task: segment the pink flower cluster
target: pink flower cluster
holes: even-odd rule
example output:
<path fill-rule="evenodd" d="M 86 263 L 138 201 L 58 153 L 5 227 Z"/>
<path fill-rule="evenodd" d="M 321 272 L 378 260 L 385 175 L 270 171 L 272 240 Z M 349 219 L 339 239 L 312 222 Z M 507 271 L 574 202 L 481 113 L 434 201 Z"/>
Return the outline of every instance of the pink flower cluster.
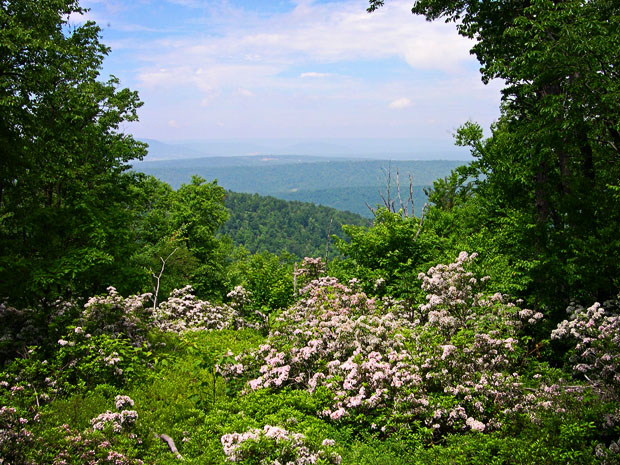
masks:
<path fill-rule="evenodd" d="M 118 294 L 114 287 L 108 287 L 108 294 L 104 295 L 91 297 L 84 306 L 81 318 L 85 326 L 93 328 L 93 334 L 125 335 L 133 341 L 140 343 L 145 339 L 143 334 L 147 324 L 151 317 L 151 308 L 149 302 L 152 298 L 152 294 L 148 293 L 132 296 L 125 298 Z M 79 327 L 82 332 L 83 328 Z"/>
<path fill-rule="evenodd" d="M 289 465 L 301 465 L 314 464 L 321 460 L 327 463 L 338 465 L 341 461 L 341 457 L 336 453 L 312 447 L 302 433 L 292 433 L 278 426 L 265 425 L 262 430 L 255 428 L 242 433 L 231 433 L 221 436 L 221 442 L 227 461 L 235 463 L 251 459 L 257 460 L 269 458 L 272 465 L 279 465 L 285 463 Z M 322 441 L 322 447 L 333 447 L 335 443 L 330 438 Z"/>
<path fill-rule="evenodd" d="M 250 305 L 252 301 L 252 297 L 251 293 L 242 286 L 239 285 L 234 287 L 234 289 L 227 293 L 227 297 L 230 301 L 230 306 L 241 312 L 246 306 Z"/>
<path fill-rule="evenodd" d="M 109 426 L 116 433 L 120 433 L 123 429 L 124 426 L 133 425 L 137 421 L 138 415 L 135 410 L 125 410 L 124 407 L 134 407 L 134 401 L 128 396 L 119 395 L 115 397 L 115 406 L 121 412 L 115 412 L 107 411 L 90 420 L 90 423 L 94 430 L 103 430 Z"/>
<path fill-rule="evenodd" d="M 226 305 L 214 305 L 207 301 L 199 300 L 193 295 L 191 285 L 172 291 L 168 299 L 160 304 L 153 313 L 153 326 L 163 331 L 172 332 L 180 334 L 189 331 L 218 330 L 248 326 L 234 307 Z"/>
<path fill-rule="evenodd" d="M 501 294 L 485 294 L 480 289 L 482 283 L 465 266 L 476 257 L 463 252 L 453 264 L 435 266 L 420 276 L 423 289 L 428 292 L 426 304 L 420 305 L 418 317 L 412 321 L 403 315 L 397 302 L 378 302 L 330 277 L 314 280 L 302 290 L 302 297 L 295 305 L 279 314 L 274 320 L 266 343 L 253 352 L 238 354 L 233 363 L 219 367 L 222 375 L 232 377 L 254 375 L 248 382 L 249 389 L 278 388 L 290 385 L 313 392 L 320 386 L 332 394 L 332 404 L 320 413 L 334 421 L 356 414 L 388 409 L 393 420 L 408 422 L 415 419 L 434 429 L 486 431 L 501 426 L 499 416 L 535 408 L 536 396 L 529 398 L 517 372 L 527 352 L 520 338 L 522 328 L 540 320 L 542 315 L 518 307 Z M 450 402 L 441 401 L 449 396 Z"/>
<path fill-rule="evenodd" d="M 116 440 L 117 434 L 109 440 L 102 438 L 101 433 L 97 433 L 87 430 L 81 433 L 73 430 L 66 424 L 58 428 L 60 432 L 64 434 L 65 448 L 56 454 L 52 465 L 66 465 L 78 463 L 92 465 L 144 465 L 143 461 L 139 459 L 130 457 L 125 454 L 112 449 Z"/>
<path fill-rule="evenodd" d="M 317 279 L 325 273 L 325 264 L 320 257 L 317 258 L 305 257 L 300 266 L 296 269 L 295 276 L 298 277 L 302 277 L 308 280 L 312 280 Z"/>
<path fill-rule="evenodd" d="M 139 345 L 144 341 L 143 334 L 149 327 L 180 334 L 189 331 L 216 330 L 245 327 L 252 327 L 257 325 L 245 321 L 241 316 L 237 307 L 246 303 L 250 296 L 240 287 L 236 288 L 229 294 L 233 300 L 233 305 L 215 305 L 199 299 L 193 295 L 191 285 L 173 291 L 167 300 L 159 304 L 154 310 L 149 304 L 151 297 L 149 293 L 122 298 L 113 287 L 108 288 L 108 295 L 92 297 L 86 304 L 82 316 L 84 326 L 94 327 L 97 333 L 126 336 Z M 69 342 L 62 340 L 58 344 L 64 344 Z M 82 333 L 83 328 L 79 327 Z"/>
<path fill-rule="evenodd" d="M 115 406 L 117 410 L 121 410 L 125 407 L 133 407 L 134 405 L 134 401 L 128 396 L 119 395 L 115 397 Z"/>
<path fill-rule="evenodd" d="M 560 323 L 551 335 L 551 339 L 569 339 L 575 342 L 574 353 L 570 359 L 573 364 L 573 370 L 577 375 L 585 378 L 605 395 L 617 400 L 620 396 L 620 324 L 619 301 L 610 301 L 602 305 L 598 302 L 587 308 L 574 304 L 568 307 L 569 318 Z"/>
<path fill-rule="evenodd" d="M 137 421 L 138 415 L 135 410 L 123 410 L 120 412 L 115 412 L 107 411 L 90 420 L 93 430 L 103 430 L 109 427 L 116 433 L 120 433 L 123 429 L 129 425 L 133 425 Z"/>
<path fill-rule="evenodd" d="M 29 421 L 19 415 L 16 408 L 8 406 L 2 406 L 0 409 L 0 453 L 4 451 L 23 448 L 32 442 L 34 438 L 31 432 L 27 427 Z"/>

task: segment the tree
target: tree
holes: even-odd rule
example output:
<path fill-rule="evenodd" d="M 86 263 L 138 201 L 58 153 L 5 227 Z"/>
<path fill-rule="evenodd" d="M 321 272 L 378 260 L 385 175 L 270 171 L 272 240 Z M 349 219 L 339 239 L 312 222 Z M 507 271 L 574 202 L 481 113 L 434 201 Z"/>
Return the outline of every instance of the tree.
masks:
<path fill-rule="evenodd" d="M 293 266 L 289 263 L 293 257 L 289 255 L 278 256 L 267 252 L 249 254 L 243 247 L 239 247 L 236 251 L 237 258 L 231 268 L 233 279 L 241 284 L 250 294 L 253 305 L 253 310 L 265 311 L 269 312 L 273 310 L 285 308 L 294 301 L 293 288 Z"/>
<path fill-rule="evenodd" d="M 175 231 L 182 231 L 182 241 L 189 252 L 197 259 L 198 265 L 192 272 L 191 280 L 197 293 L 202 297 L 209 297 L 222 296 L 226 290 L 226 271 L 225 266 L 230 244 L 224 240 L 216 238 L 215 234 L 228 218 L 228 212 L 224 206 L 225 189 L 217 185 L 217 181 L 207 182 L 198 176 L 193 176 L 191 183 L 182 185 L 175 194 L 171 212 Z"/>
<path fill-rule="evenodd" d="M 191 284 L 201 298 L 222 298 L 227 290 L 226 262 L 230 246 L 226 238 L 219 238 L 214 235 L 229 217 L 224 204 L 225 190 L 214 181 L 208 182 L 195 175 L 190 184 L 182 185 L 176 192 L 167 184 L 153 177 L 139 174 L 133 188 L 131 212 L 133 216 L 131 226 L 135 242 L 130 269 L 133 277 L 128 277 L 128 292 L 136 292 L 137 288 L 150 293 L 155 285 L 153 274 L 159 277 L 159 300 L 164 300 L 170 291 Z M 166 260 L 165 271 L 160 275 L 162 260 Z"/>
<path fill-rule="evenodd" d="M 348 240 L 336 238 L 335 246 L 348 259 L 336 267 L 348 269 L 348 276 L 362 279 L 368 292 L 386 292 L 398 297 L 406 297 L 409 291 L 409 283 L 412 282 L 417 288 L 417 274 L 428 267 L 438 259 L 437 243 L 434 234 L 424 234 L 422 222 L 414 216 L 405 216 L 400 212 L 393 212 L 381 207 L 376 210 L 373 224 L 369 227 L 350 225 L 342 226 Z"/>
<path fill-rule="evenodd" d="M 610 0 L 480 0 L 418 0 L 411 11 L 433 21 L 440 18 L 456 23 L 459 34 L 477 40 L 472 50 L 480 62 L 483 82 L 499 77 L 504 80 L 502 116 L 492 129 L 492 137 L 484 141 L 479 127 L 469 123 L 459 132 L 458 142 L 470 146 L 477 160 L 471 165 L 477 178 L 476 194 L 485 202 L 485 213 L 505 230 L 512 241 L 512 263 L 520 261 L 529 269 L 531 284 L 527 293 L 536 303 L 561 308 L 571 299 L 598 300 L 614 297 L 620 284 L 620 242 L 616 236 L 620 226 L 620 205 L 613 191 L 620 178 L 620 73 L 620 4 Z M 378 8 L 383 1 L 370 0 L 370 10 Z"/>
<path fill-rule="evenodd" d="M 137 93 L 119 87 L 119 80 L 113 77 L 104 83 L 98 80 L 102 61 L 110 50 L 98 41 L 100 30 L 92 21 L 76 27 L 68 23 L 69 15 L 83 13 L 76 0 L 14 1 L 2 0 L 0 4 L 0 150 L 0 269 L 0 295 L 19 302 L 33 302 L 43 298 L 49 301 L 60 296 L 81 295 L 100 291 L 126 263 L 132 246 L 131 216 L 128 210 L 133 175 L 124 173 L 129 160 L 144 157 L 146 145 L 119 131 L 120 123 L 137 120 L 137 110 L 141 105 Z"/>

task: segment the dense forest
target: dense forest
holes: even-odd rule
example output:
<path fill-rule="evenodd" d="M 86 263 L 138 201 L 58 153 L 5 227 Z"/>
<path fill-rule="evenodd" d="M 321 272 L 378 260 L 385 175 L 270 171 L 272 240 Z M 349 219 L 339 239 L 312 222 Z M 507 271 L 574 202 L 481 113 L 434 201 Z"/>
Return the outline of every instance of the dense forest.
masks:
<path fill-rule="evenodd" d="M 229 212 L 229 218 L 219 230 L 219 234 L 232 240 L 235 245 L 243 246 L 249 253 L 259 253 L 266 252 L 283 255 L 288 253 L 297 258 L 329 256 L 329 244 L 332 235 L 340 239 L 344 237 L 342 225 L 368 226 L 369 220 L 352 213 L 298 201 L 289 202 L 273 197 L 227 191 L 224 203 Z M 332 254 L 336 256 L 337 250 L 332 247 Z"/>
<path fill-rule="evenodd" d="M 223 186 L 197 176 L 176 187 L 129 167 L 147 154 L 147 147 L 122 131 L 124 123 L 134 121 L 142 101 L 115 78 L 100 80 L 101 65 L 110 50 L 100 42 L 101 29 L 93 22 L 68 27 L 69 16 L 82 11 L 76 0 L 17 0 L 0 2 L 0 341 L 0 463 L 13 464 L 280 464 L 620 464 L 620 33 L 620 7 L 616 1 L 417 0 L 412 12 L 432 21 L 454 22 L 459 34 L 473 39 L 483 81 L 500 78 L 504 83 L 501 115 L 485 139 L 481 126 L 468 121 L 456 133 L 456 144 L 470 147 L 474 161 L 433 182 L 427 190 L 429 207 L 417 215 L 406 192 L 392 191 L 375 209 L 371 224 L 334 213 L 333 234 L 343 222 L 341 237 L 330 238 L 334 254 L 295 261 L 290 249 L 301 245 L 282 243 L 286 254 L 256 245 L 256 253 L 235 245 L 224 229 L 228 218 L 248 219 L 241 231 L 257 230 L 247 213 L 253 204 L 271 229 L 258 232 L 277 241 L 290 227 L 272 209 L 294 209 L 308 223 L 317 209 L 227 193 Z M 311 239 L 321 245 L 330 211 L 321 210 L 321 237 Z M 383 0 L 370 0 L 369 13 L 383 6 Z"/>

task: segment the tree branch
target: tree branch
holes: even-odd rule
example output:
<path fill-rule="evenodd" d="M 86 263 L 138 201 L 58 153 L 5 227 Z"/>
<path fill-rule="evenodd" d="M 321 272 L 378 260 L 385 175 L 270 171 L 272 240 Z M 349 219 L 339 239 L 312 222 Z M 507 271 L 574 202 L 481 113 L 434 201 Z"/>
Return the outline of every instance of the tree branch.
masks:
<path fill-rule="evenodd" d="M 169 436 L 165 434 L 163 434 L 159 435 L 159 437 L 163 442 L 167 443 L 168 446 L 173 454 L 175 454 L 176 458 L 180 460 L 184 460 L 184 459 L 177 449 L 173 439 Z"/>

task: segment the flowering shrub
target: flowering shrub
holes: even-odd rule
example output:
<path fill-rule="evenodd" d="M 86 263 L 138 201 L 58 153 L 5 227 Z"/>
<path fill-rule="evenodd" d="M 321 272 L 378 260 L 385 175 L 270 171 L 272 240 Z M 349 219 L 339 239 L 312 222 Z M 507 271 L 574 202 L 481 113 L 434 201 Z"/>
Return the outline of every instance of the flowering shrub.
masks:
<path fill-rule="evenodd" d="M 6 376 L 10 378 L 15 385 L 10 389 L 21 389 L 20 396 L 23 406 L 41 405 L 75 391 L 91 389 L 98 384 L 106 384 L 122 386 L 144 375 L 149 365 L 150 354 L 140 347 L 133 346 L 127 339 L 113 337 L 103 334 L 95 336 L 85 333 L 82 327 L 75 327 L 64 337 L 58 340 L 56 352 L 48 358 L 42 350 L 36 347 L 30 349 L 27 358 L 18 359 L 6 368 Z M 3 392 L 0 388 L 0 400 Z M 5 381 L 0 381 L 1 387 Z"/>
<path fill-rule="evenodd" d="M 313 392 L 320 387 L 330 393 L 331 401 L 320 413 L 333 421 L 364 413 L 377 428 L 400 423 L 404 427 L 414 422 L 435 430 L 465 430 L 484 431 L 500 427 L 500 417 L 536 407 L 536 396 L 528 396 L 517 371 L 525 360 L 526 348 L 520 337 L 522 329 L 541 320 L 542 314 L 518 307 L 501 294 L 486 295 L 480 291 L 481 282 L 466 270 L 466 264 L 475 258 L 463 252 L 453 264 L 434 267 L 421 276 L 423 289 L 428 292 L 427 303 L 419 305 L 419 317 L 412 322 L 398 313 L 399 307 L 375 301 L 364 294 L 329 277 L 314 280 L 303 290 L 299 303 L 276 316 L 266 343 L 253 352 L 237 355 L 234 361 L 218 368 L 223 375 L 229 377 L 248 376 L 248 389 L 298 387 Z"/>
<path fill-rule="evenodd" d="M 295 275 L 299 277 L 304 277 L 310 280 L 318 279 L 319 277 L 325 273 L 325 264 L 320 257 L 317 258 L 305 257 L 301 264 L 296 270 Z"/>
<path fill-rule="evenodd" d="M 110 427 L 116 434 L 122 431 L 124 427 L 135 424 L 138 417 L 136 410 L 126 410 L 122 407 L 128 406 L 132 407 L 134 405 L 134 401 L 127 396 L 115 396 L 115 406 L 121 412 L 115 412 L 107 411 L 90 420 L 93 430 L 103 430 Z"/>
<path fill-rule="evenodd" d="M 14 357 L 21 350 L 23 351 L 27 346 L 32 345 L 41 340 L 45 335 L 40 324 L 36 323 L 37 312 L 32 309 L 19 309 L 9 306 L 4 302 L 0 302 L 0 363 Z"/>
<path fill-rule="evenodd" d="M 607 302 L 604 307 L 598 302 L 588 308 L 578 305 L 572 305 L 568 307 L 569 318 L 560 323 L 551 335 L 551 339 L 569 339 L 575 342 L 574 352 L 569 359 L 573 364 L 572 370 L 578 375 L 584 377 L 592 384 L 602 390 L 608 395 L 618 400 L 620 389 L 620 316 L 617 312 L 619 302 Z"/>
<path fill-rule="evenodd" d="M 100 383 L 106 383 L 121 386 L 144 373 L 148 366 L 149 357 L 142 348 L 133 345 L 125 338 L 114 338 L 105 334 L 92 336 L 88 333 L 84 333 L 82 327 L 76 327 L 67 337 L 58 341 L 59 349 L 53 362 L 54 375 L 55 379 L 49 383 L 51 387 L 69 392 L 82 383 L 86 386 L 93 386 Z"/>
<path fill-rule="evenodd" d="M 215 330 L 253 326 L 258 324 L 248 323 L 241 317 L 239 309 L 248 302 L 249 296 L 240 287 L 230 292 L 233 305 L 216 305 L 197 299 L 190 285 L 179 289 L 173 290 L 167 300 L 159 304 L 154 310 L 148 303 L 151 298 L 149 293 L 122 298 L 113 287 L 108 288 L 108 295 L 92 297 L 85 306 L 82 316 L 84 327 L 95 334 L 108 334 L 114 337 L 127 337 L 137 345 L 144 343 L 145 332 L 149 328 L 155 328 L 162 331 L 180 334 L 190 331 Z"/>
<path fill-rule="evenodd" d="M 2 406 L 0 409 L 0 459 L 2 462 L 19 464 L 20 463 L 29 463 L 25 460 L 24 453 L 30 447 L 33 441 L 33 433 L 29 430 L 28 419 L 20 416 L 16 408 L 8 406 Z"/>
<path fill-rule="evenodd" d="M 618 311 L 620 306 L 618 301 L 605 302 L 604 306 L 597 302 L 588 308 L 575 304 L 570 305 L 567 309 L 569 319 L 562 321 L 551 334 L 552 339 L 568 339 L 574 343 L 574 349 L 570 356 L 573 371 L 577 377 L 582 377 L 586 379 L 589 385 L 593 387 L 602 401 L 611 401 L 615 406 L 615 410 L 603 415 L 602 431 L 615 431 L 617 439 L 617 428 L 620 423 L 620 408 L 618 404 L 620 397 L 620 315 Z M 605 464 L 620 464 L 620 447 L 618 439 L 605 444 L 601 443 L 596 446 L 596 456 Z"/>
<path fill-rule="evenodd" d="M 81 317 L 85 329 L 92 334 L 107 334 L 116 337 L 123 336 L 128 338 L 136 343 L 141 344 L 144 340 L 144 333 L 151 318 L 152 308 L 148 305 L 153 295 L 149 293 L 135 295 L 125 298 L 119 295 L 114 287 L 109 287 L 107 295 L 91 297 L 85 305 Z"/>
<path fill-rule="evenodd" d="M 226 434 L 221 437 L 221 443 L 228 462 L 237 462 L 276 465 L 286 464 L 291 465 L 319 464 L 323 465 L 332 464 L 340 464 L 342 458 L 337 454 L 328 450 L 336 444 L 333 440 L 327 439 L 323 440 L 322 445 L 323 449 L 315 447 L 308 442 L 303 434 L 297 433 L 291 433 L 285 429 L 277 426 L 265 425 L 262 430 L 255 428 L 242 433 L 234 433 Z"/>
<path fill-rule="evenodd" d="M 254 301 L 252 293 L 239 284 L 231 291 L 226 295 L 230 301 L 230 305 L 237 313 L 236 323 L 238 327 L 250 327 L 256 329 L 264 329 L 268 324 L 268 308 L 257 309 L 257 302 Z"/>
<path fill-rule="evenodd" d="M 8 361 L 27 353 L 28 347 L 48 343 L 56 339 L 59 334 L 63 334 L 67 325 L 71 324 L 80 312 L 79 306 L 72 301 L 57 300 L 53 303 L 38 307 L 19 309 L 10 306 L 5 302 L 0 302 L 0 366 Z"/>
<path fill-rule="evenodd" d="M 252 297 L 251 292 L 247 290 L 242 286 L 238 285 L 231 291 L 227 295 L 227 297 L 230 301 L 230 306 L 234 308 L 239 312 L 242 313 L 245 308 L 252 304 Z"/>
<path fill-rule="evenodd" d="M 214 305 L 207 301 L 199 300 L 193 295 L 191 285 L 172 291 L 167 301 L 161 303 L 156 309 L 153 315 L 153 326 L 163 331 L 172 332 L 179 334 L 189 331 L 218 330 L 248 326 L 234 307 L 226 305 Z"/>
<path fill-rule="evenodd" d="M 115 406 L 119 412 L 107 411 L 90 420 L 91 427 L 81 432 L 72 430 L 68 425 L 63 425 L 56 429 L 61 436 L 59 440 L 60 450 L 54 452 L 53 465 L 59 465 L 82 464 L 86 463 L 94 465 L 143 465 L 144 461 L 114 449 L 123 449 L 126 442 L 134 446 L 142 441 L 133 431 L 138 415 L 136 411 L 122 409 L 125 407 L 134 405 L 134 401 L 127 396 L 115 396 Z"/>
<path fill-rule="evenodd" d="M 317 258 L 305 257 L 299 266 L 294 272 L 294 276 L 296 283 L 297 289 L 302 288 L 312 281 L 318 279 L 325 274 L 326 266 L 320 257 Z"/>

